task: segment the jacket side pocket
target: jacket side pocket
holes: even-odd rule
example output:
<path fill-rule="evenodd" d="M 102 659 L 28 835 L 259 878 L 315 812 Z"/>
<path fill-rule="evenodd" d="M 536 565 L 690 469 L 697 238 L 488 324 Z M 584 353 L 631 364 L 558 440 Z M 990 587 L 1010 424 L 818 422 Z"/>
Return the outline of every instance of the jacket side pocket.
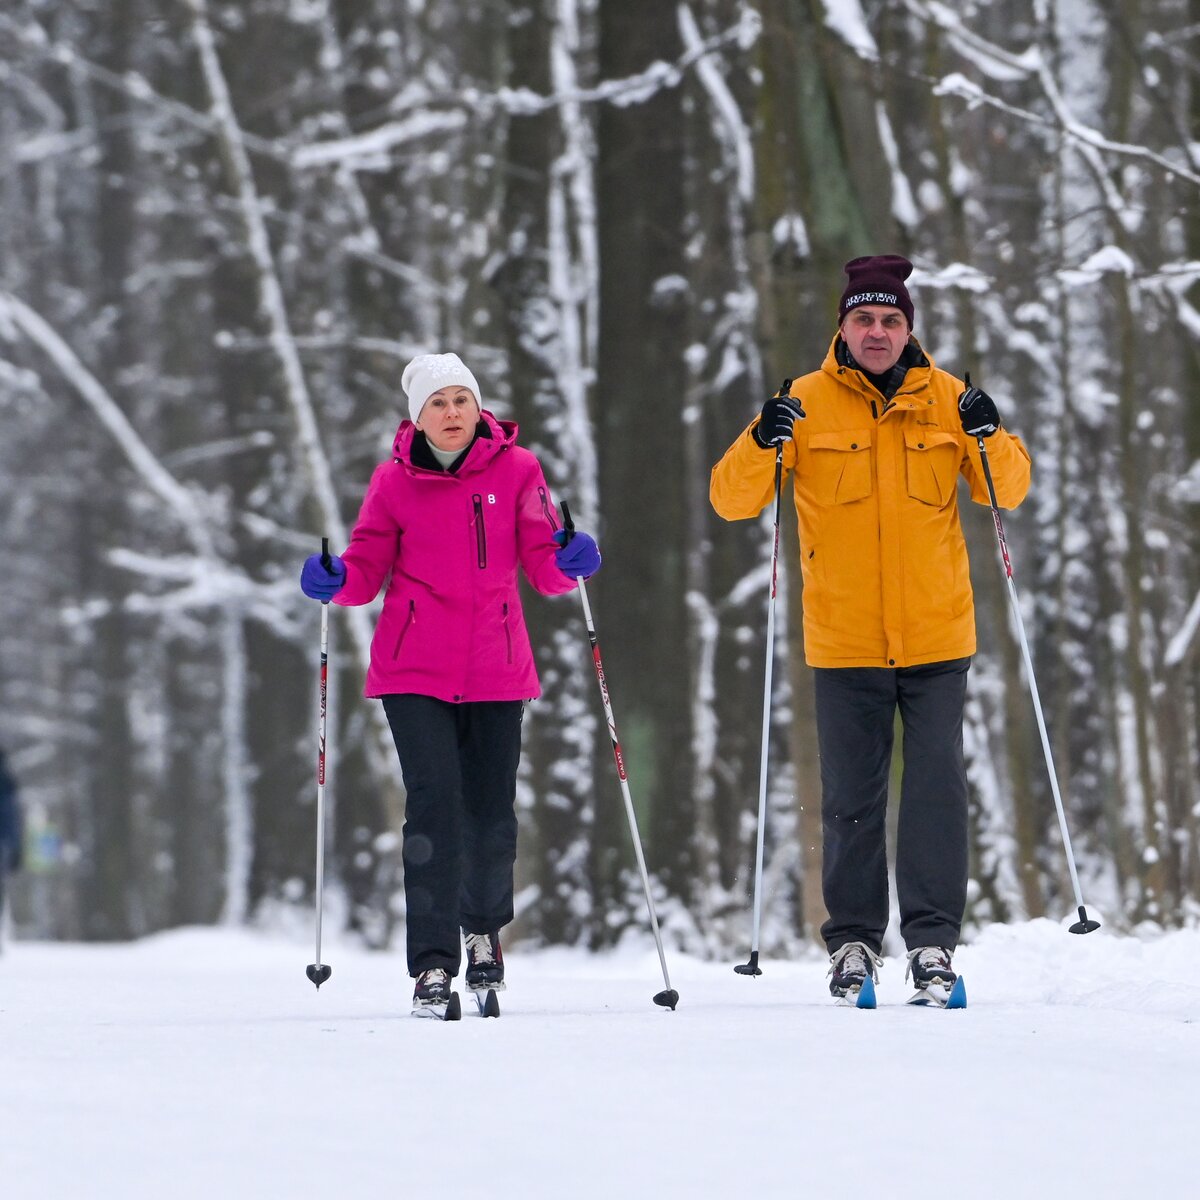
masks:
<path fill-rule="evenodd" d="M 415 623 L 416 619 L 415 612 L 415 599 L 410 599 L 408 615 L 396 641 L 392 656 L 394 662 L 398 659 L 409 631 Z"/>

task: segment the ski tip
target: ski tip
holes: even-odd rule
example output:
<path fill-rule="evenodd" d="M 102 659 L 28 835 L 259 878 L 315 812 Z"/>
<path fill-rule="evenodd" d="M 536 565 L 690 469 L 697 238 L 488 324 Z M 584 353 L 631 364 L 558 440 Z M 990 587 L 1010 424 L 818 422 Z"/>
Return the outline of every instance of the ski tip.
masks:
<path fill-rule="evenodd" d="M 489 989 L 483 992 L 475 991 L 474 996 L 480 1017 L 497 1019 L 500 1015 L 500 1008 L 495 990 Z"/>
<path fill-rule="evenodd" d="M 306 969 L 306 974 L 308 978 L 315 986 L 319 990 L 320 986 L 329 979 L 332 973 L 332 968 L 327 964 L 321 964 L 317 963 L 308 965 Z"/>
<path fill-rule="evenodd" d="M 945 1005 L 946 1009 L 964 1009 L 968 1006 L 964 978 L 959 976 L 952 987 Z"/>
<path fill-rule="evenodd" d="M 461 1004 L 459 996 L 457 992 L 452 992 L 443 1019 L 445 1021 L 457 1021 L 461 1020 Z"/>
<path fill-rule="evenodd" d="M 675 1011 L 679 999 L 678 992 L 673 989 L 666 989 L 656 994 L 653 999 L 655 1004 Z"/>
<path fill-rule="evenodd" d="M 875 1009 L 877 1005 L 875 986 L 869 974 L 864 980 L 854 1006 L 859 1009 Z"/>

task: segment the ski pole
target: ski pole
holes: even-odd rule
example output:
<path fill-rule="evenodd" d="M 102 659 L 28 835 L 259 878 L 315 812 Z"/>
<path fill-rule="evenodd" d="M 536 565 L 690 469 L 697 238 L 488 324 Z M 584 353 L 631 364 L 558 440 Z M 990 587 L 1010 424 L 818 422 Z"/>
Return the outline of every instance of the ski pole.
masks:
<path fill-rule="evenodd" d="M 1070 932 L 1083 935 L 1101 927 L 1098 921 L 1089 919 L 1083 899 L 1050 745 L 1014 579 L 1012 567 L 992 476 L 984 436 L 976 436 L 998 542 L 1006 578 L 1010 607 L 1014 617 L 1047 768 L 1079 917 L 1079 921 L 1069 927 Z M 965 378 L 967 389 L 971 388 L 969 373 Z"/>
<path fill-rule="evenodd" d="M 577 575 L 576 580 L 584 614 L 598 683 L 613 750 L 614 759 L 624 801 L 626 814 L 644 890 L 649 916 L 664 980 L 665 988 L 652 998 L 655 1004 L 675 1010 L 679 998 L 678 992 L 671 987 L 664 950 L 629 786 L 622 752 L 620 747 L 597 635 L 583 577 Z M 563 500 L 561 508 L 567 543 L 573 537 L 575 529 L 567 503 Z"/>
<path fill-rule="evenodd" d="M 331 976 L 332 967 L 321 962 L 321 945 L 324 863 L 326 751 L 329 603 L 323 600 L 321 607 L 317 784 L 315 902 L 316 961 L 306 967 L 306 973 L 317 989 Z M 331 564 L 327 536 L 322 541 L 322 564 L 328 571 Z"/>
<path fill-rule="evenodd" d="M 753 903 L 752 939 L 749 960 L 744 964 L 734 965 L 735 972 L 742 975 L 757 976 L 763 974 L 758 965 L 761 916 L 761 884 L 763 875 L 768 775 L 768 760 L 774 651 L 775 615 L 776 607 L 783 455 L 782 443 L 776 447 L 774 487 L 775 495 L 773 547 L 767 625 L 764 694 L 763 699 L 758 818 Z M 789 380 L 781 393 L 791 386 Z"/>
<path fill-rule="evenodd" d="M 751 976 L 761 975 L 762 971 L 758 966 L 761 917 L 761 885 L 764 862 L 770 720 L 774 654 L 774 641 L 780 525 L 783 455 L 783 446 L 781 442 L 776 448 L 774 488 L 775 501 L 772 563 L 768 610 L 760 766 L 759 805 L 758 812 L 751 949 L 748 962 L 734 966 L 735 973 Z M 792 379 L 784 379 L 776 396 L 789 396 Z"/>

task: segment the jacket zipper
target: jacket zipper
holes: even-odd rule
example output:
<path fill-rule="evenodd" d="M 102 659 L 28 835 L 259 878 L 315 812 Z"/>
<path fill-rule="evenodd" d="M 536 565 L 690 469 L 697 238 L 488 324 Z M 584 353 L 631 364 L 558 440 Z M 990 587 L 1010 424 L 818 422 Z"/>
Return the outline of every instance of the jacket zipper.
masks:
<path fill-rule="evenodd" d="M 509 665 L 513 662 L 512 646 L 512 640 L 508 617 L 509 611 L 509 604 L 504 601 L 503 608 L 503 620 L 507 651 L 507 661 Z"/>
<path fill-rule="evenodd" d="M 543 514 L 549 525 L 552 532 L 557 532 L 559 527 L 553 514 L 553 511 L 550 505 L 547 492 L 544 487 L 539 487 L 538 491 L 541 503 Z"/>
<path fill-rule="evenodd" d="M 486 536 L 484 522 L 482 499 L 481 494 L 475 494 L 473 498 L 476 530 L 477 554 L 478 568 L 486 569 L 487 561 Z"/>
<path fill-rule="evenodd" d="M 398 636 L 393 655 L 393 660 L 396 660 L 399 656 L 408 632 L 412 625 L 415 624 L 415 600 L 410 599 L 408 618 Z"/>

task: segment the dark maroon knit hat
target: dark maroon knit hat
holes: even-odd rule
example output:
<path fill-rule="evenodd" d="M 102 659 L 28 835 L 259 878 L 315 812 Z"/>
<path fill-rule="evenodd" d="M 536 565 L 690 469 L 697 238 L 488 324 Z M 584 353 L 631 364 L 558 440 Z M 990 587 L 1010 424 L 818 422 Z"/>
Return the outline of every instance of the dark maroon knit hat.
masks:
<path fill-rule="evenodd" d="M 913 271 L 913 264 L 905 258 L 897 255 L 877 255 L 856 258 L 848 262 L 844 268 L 849 281 L 839 304 L 839 325 L 853 308 L 865 305 L 886 305 L 898 308 L 903 312 L 911 329 L 914 322 L 914 307 L 904 282 Z"/>

